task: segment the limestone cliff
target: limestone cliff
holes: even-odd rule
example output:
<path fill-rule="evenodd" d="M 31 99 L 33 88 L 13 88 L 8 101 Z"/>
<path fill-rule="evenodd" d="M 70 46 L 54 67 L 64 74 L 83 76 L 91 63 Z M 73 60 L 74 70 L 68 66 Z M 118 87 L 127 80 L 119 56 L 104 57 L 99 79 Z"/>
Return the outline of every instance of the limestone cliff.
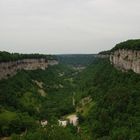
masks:
<path fill-rule="evenodd" d="M 110 60 L 111 62 L 115 67 L 125 71 L 129 70 L 133 70 L 136 73 L 140 73 L 140 50 L 124 49 L 120 49 L 113 51 L 111 55 L 110 56 Z"/>
<path fill-rule="evenodd" d="M 54 65 L 58 64 L 58 61 L 54 60 L 48 60 L 44 58 L 39 58 L 41 59 L 25 59 L 14 61 L 4 62 L 0 62 L 0 80 L 3 79 L 5 79 L 16 74 L 18 70 L 22 70 L 22 69 L 26 70 L 30 70 L 43 69 L 43 70 L 49 67 L 47 66 L 50 65 Z"/>

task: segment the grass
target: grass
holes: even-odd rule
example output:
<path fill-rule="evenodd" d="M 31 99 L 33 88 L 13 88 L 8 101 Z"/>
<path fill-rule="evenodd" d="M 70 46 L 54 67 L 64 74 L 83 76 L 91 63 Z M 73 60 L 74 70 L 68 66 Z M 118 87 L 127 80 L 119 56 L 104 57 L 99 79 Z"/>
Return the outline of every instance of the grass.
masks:
<path fill-rule="evenodd" d="M 5 111 L 0 112 L 0 122 L 10 122 L 11 120 L 15 120 L 17 116 L 18 115 L 14 112 L 12 112 L 4 110 Z"/>
<path fill-rule="evenodd" d="M 95 104 L 95 102 L 93 101 L 89 103 L 82 107 L 82 111 L 81 115 L 85 117 L 87 117 L 89 112 L 91 109 Z"/>

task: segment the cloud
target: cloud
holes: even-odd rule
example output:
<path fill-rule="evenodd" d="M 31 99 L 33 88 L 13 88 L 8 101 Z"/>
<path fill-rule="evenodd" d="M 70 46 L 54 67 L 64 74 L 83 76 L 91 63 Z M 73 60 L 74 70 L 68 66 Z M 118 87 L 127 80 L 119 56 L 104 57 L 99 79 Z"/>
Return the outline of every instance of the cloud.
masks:
<path fill-rule="evenodd" d="M 58 0 L 6 0 L 0 0 L 0 20 L 1 18 L 0 27 L 0 50 L 14 51 L 18 52 L 29 53 L 35 52 L 46 53 L 95 53 L 99 51 L 108 49 L 112 48 L 115 44 L 121 41 L 131 38 L 139 38 L 140 34 L 140 28 L 139 30 L 140 20 L 140 0 L 131 1 L 133 0 Z"/>

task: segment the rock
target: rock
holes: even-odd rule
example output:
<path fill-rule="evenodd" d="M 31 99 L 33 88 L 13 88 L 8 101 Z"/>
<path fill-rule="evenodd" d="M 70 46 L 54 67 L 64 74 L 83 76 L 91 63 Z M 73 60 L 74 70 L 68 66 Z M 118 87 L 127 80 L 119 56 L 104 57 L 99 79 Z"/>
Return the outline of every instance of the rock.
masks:
<path fill-rule="evenodd" d="M 58 63 L 58 61 L 54 60 L 47 60 L 43 58 L 41 59 L 26 59 L 14 61 L 6 62 L 0 62 L 0 80 L 3 79 L 5 79 L 16 74 L 18 70 L 23 70 L 21 69 L 28 70 L 33 70 L 40 69 L 44 70 L 49 67 L 47 66 L 50 65 L 57 65 Z"/>
<path fill-rule="evenodd" d="M 43 127 L 47 126 L 48 122 L 47 120 L 42 120 L 41 123 L 42 128 Z"/>
<path fill-rule="evenodd" d="M 59 126 L 61 126 L 66 127 L 68 123 L 68 121 L 64 120 L 65 121 L 58 120 Z"/>
<path fill-rule="evenodd" d="M 77 115 L 73 114 L 71 115 L 70 115 L 66 118 L 70 121 L 68 122 L 74 126 L 77 126 L 78 124 L 78 119 Z"/>
<path fill-rule="evenodd" d="M 110 55 L 110 61 L 115 67 L 120 69 L 124 71 L 132 70 L 133 71 L 136 73 L 140 74 L 140 51 L 135 50 L 119 49 L 115 51 Z"/>

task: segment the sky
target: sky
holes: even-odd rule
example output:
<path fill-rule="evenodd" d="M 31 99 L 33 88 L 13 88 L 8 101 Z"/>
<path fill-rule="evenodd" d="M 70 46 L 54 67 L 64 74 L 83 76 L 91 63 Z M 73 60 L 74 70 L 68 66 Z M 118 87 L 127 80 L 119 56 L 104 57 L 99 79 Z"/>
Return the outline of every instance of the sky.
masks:
<path fill-rule="evenodd" d="M 0 0 L 0 51 L 4 51 L 24 53 L 31 53 L 54 54 L 62 54 L 93 53 L 97 53 L 101 51 L 110 49 L 120 42 L 130 39 L 136 39 L 140 38 L 140 0 Z"/>

